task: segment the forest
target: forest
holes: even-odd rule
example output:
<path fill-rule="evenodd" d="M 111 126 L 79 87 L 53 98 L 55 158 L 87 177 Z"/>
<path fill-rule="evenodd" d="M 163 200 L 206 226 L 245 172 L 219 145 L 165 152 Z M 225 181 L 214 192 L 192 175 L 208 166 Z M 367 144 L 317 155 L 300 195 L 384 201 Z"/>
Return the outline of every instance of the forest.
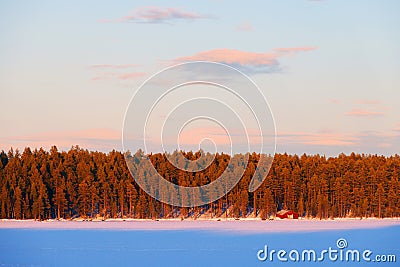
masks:
<path fill-rule="evenodd" d="M 123 152 L 113 151 L 106 153 L 89 151 L 74 145 L 69 151 L 59 151 L 54 145 L 50 150 L 25 148 L 23 152 L 11 149 L 0 153 L 0 219 L 71 219 L 78 218 L 91 219 L 126 218 L 149 219 L 170 218 L 195 219 L 202 215 L 211 218 L 235 218 L 256 217 L 267 219 L 281 209 L 290 209 L 299 213 L 301 217 L 325 219 L 343 217 L 368 218 L 400 217 L 400 155 L 395 155 L 388 157 L 376 155 L 353 154 L 347 155 L 341 154 L 336 157 L 327 157 L 319 155 L 298 155 L 276 154 L 270 171 L 263 183 L 254 193 L 248 192 L 249 183 L 261 156 L 255 153 L 249 155 L 249 161 L 240 181 L 227 195 L 209 204 L 197 207 L 176 207 L 157 201 L 142 190 L 128 170 Z M 148 155 L 158 172 L 167 180 L 176 184 L 195 187 L 215 180 L 226 168 L 230 159 L 230 155 L 217 153 L 211 165 L 204 170 L 196 173 L 188 172 L 176 169 L 162 153 Z M 200 152 L 183 152 L 188 160 L 197 158 Z"/>

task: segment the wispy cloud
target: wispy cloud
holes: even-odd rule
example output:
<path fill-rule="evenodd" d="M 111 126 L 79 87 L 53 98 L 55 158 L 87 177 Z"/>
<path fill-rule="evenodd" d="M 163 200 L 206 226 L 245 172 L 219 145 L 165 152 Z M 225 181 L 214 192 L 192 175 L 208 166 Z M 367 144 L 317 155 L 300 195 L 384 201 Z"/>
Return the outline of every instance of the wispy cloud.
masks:
<path fill-rule="evenodd" d="M 295 47 L 291 48 L 277 48 L 272 51 L 274 52 L 264 53 L 250 52 L 232 49 L 223 48 L 221 49 L 217 49 L 200 52 L 191 56 L 180 57 L 174 60 L 174 62 L 197 61 L 209 61 L 218 62 L 230 65 L 239 69 L 249 74 L 278 72 L 281 70 L 279 61 L 277 60 L 281 57 L 291 54 L 291 55 L 306 51 L 311 51 L 317 49 L 316 47 Z"/>
<path fill-rule="evenodd" d="M 274 51 L 285 54 L 288 53 L 294 53 L 301 52 L 312 51 L 318 48 L 314 47 L 290 47 L 288 48 L 275 48 Z"/>
<path fill-rule="evenodd" d="M 8 150 L 10 147 L 22 149 L 28 146 L 32 148 L 38 148 L 42 147 L 48 150 L 51 146 L 55 145 L 61 149 L 66 150 L 70 148 L 71 146 L 76 145 L 92 150 L 109 151 L 113 149 L 121 149 L 121 132 L 117 130 L 102 128 L 97 129 L 88 129 L 76 131 L 52 132 L 43 132 L 38 134 L 34 134 L 22 136 L 10 137 L 4 137 L 0 138 L 0 149 Z"/>
<path fill-rule="evenodd" d="M 329 102 L 335 104 L 341 104 L 341 100 L 337 99 L 329 99 Z"/>
<path fill-rule="evenodd" d="M 141 65 L 135 64 L 115 64 L 117 65 L 109 64 L 96 64 L 88 67 L 90 69 L 125 69 L 135 67 L 137 67 Z"/>
<path fill-rule="evenodd" d="M 124 80 L 134 79 L 140 77 L 142 77 L 146 75 L 146 73 L 137 71 L 128 71 L 129 69 L 138 67 L 141 65 L 133 64 L 95 64 L 97 65 L 92 65 L 87 68 L 95 72 L 95 75 L 90 79 L 93 81 L 107 80 L 111 79 Z"/>
<path fill-rule="evenodd" d="M 316 154 L 316 153 L 334 156 L 340 153 L 349 153 L 353 152 L 358 153 L 391 155 L 398 153 L 398 148 L 400 144 L 400 132 L 385 132 L 373 131 L 351 132 L 323 131 L 317 131 L 315 132 L 279 132 L 277 138 L 277 142 L 278 152 L 282 153 L 284 152 L 301 154 L 306 153 Z"/>
<path fill-rule="evenodd" d="M 252 32 L 253 30 L 253 29 L 252 25 L 248 22 L 244 22 L 236 27 L 236 31 L 243 32 Z"/>
<path fill-rule="evenodd" d="M 209 15 L 200 14 L 193 12 L 187 11 L 183 9 L 179 8 L 168 8 L 152 6 L 148 6 L 146 7 L 141 7 L 134 10 L 129 14 L 120 18 L 112 20 L 106 19 L 98 21 L 104 23 L 120 22 L 133 23 L 156 24 L 161 24 L 165 23 L 170 24 L 175 21 L 182 20 L 191 21 L 201 19 L 208 19 L 213 17 Z"/>
<path fill-rule="evenodd" d="M 335 132 L 325 131 L 320 132 L 282 132 L 278 133 L 277 138 L 278 142 L 282 143 L 291 144 L 311 145 L 332 146 L 348 146 L 355 145 L 358 139 L 358 138 L 351 134 L 344 134 Z"/>
<path fill-rule="evenodd" d="M 238 141 L 243 142 L 244 145 L 247 141 L 252 144 L 259 144 L 261 141 L 261 135 L 259 131 L 255 129 L 246 129 L 247 138 L 240 129 L 226 129 L 231 131 L 229 134 L 219 127 L 200 127 L 186 130 L 181 132 L 180 139 L 180 144 L 190 144 L 188 145 L 198 144 L 205 137 L 211 140 L 218 145 L 229 145 L 231 141 L 236 142 Z"/>
<path fill-rule="evenodd" d="M 397 153 L 400 145 L 400 125 L 391 132 L 383 132 L 373 131 L 346 133 L 331 131 L 301 132 L 278 132 L 277 137 L 278 153 L 284 152 L 301 154 L 306 153 L 315 153 L 335 155 L 335 153 L 349 153 L 354 152 L 359 153 L 391 155 Z M 8 150 L 10 147 L 17 148 L 21 150 L 28 146 L 32 148 L 41 148 L 49 149 L 54 145 L 63 150 L 68 150 L 71 146 L 75 145 L 92 150 L 98 150 L 107 152 L 113 149 L 122 150 L 121 139 L 121 131 L 112 129 L 100 128 L 98 129 L 89 129 L 76 131 L 52 132 L 44 132 L 30 135 L 6 137 L 7 136 L 0 137 L 0 150 Z M 208 137 L 214 141 L 220 151 L 229 151 L 229 139 L 221 129 L 211 127 L 202 129 L 190 130 L 182 135 L 180 139 L 183 149 L 198 149 L 198 145 L 203 137 Z M 258 133 L 249 131 L 250 142 L 256 145 L 259 141 Z M 140 138 L 133 146 L 129 147 L 133 152 L 143 143 Z M 154 145 L 150 142 L 150 147 L 158 148 L 160 144 Z M 233 133 L 232 138 L 236 138 L 243 139 Z M 174 137 L 172 141 L 177 142 Z"/>
<path fill-rule="evenodd" d="M 355 108 L 354 108 L 350 111 L 345 113 L 345 115 L 349 116 L 364 117 L 370 117 L 383 116 L 384 114 L 383 112 L 377 111 L 373 111 L 365 109 Z"/>
<path fill-rule="evenodd" d="M 132 79 L 145 76 L 147 74 L 143 72 L 132 72 L 130 73 L 125 73 L 117 75 L 116 76 L 117 78 L 121 80 L 125 80 Z"/>
<path fill-rule="evenodd" d="M 143 72 L 139 72 L 121 73 L 116 73 L 110 72 L 108 73 L 102 73 L 95 76 L 90 79 L 93 81 L 107 80 L 111 79 L 124 80 L 134 79 L 145 76 L 147 74 Z"/>
<path fill-rule="evenodd" d="M 181 57 L 175 60 L 180 61 L 188 61 L 203 60 L 219 62 L 229 64 L 252 65 L 271 65 L 276 63 L 277 54 L 271 53 L 261 53 L 249 52 L 231 49 L 227 49 L 223 48 L 224 49 L 218 49 L 200 52 L 196 54 L 191 56 Z"/>
<path fill-rule="evenodd" d="M 382 103 L 378 100 L 373 100 L 359 99 L 361 100 L 357 100 L 356 103 L 363 105 L 378 105 Z"/>

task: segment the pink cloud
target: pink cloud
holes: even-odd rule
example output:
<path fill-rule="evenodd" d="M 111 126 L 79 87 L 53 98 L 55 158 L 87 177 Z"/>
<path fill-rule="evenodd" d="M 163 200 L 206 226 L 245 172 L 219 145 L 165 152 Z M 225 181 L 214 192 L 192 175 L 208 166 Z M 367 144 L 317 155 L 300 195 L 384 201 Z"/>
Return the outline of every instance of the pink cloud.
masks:
<path fill-rule="evenodd" d="M 253 31 L 253 29 L 252 25 L 248 22 L 245 22 L 241 24 L 236 27 L 236 30 L 242 32 L 249 32 Z"/>
<path fill-rule="evenodd" d="M 276 61 L 277 55 L 273 53 L 259 53 L 242 51 L 238 50 L 228 49 L 222 48 L 224 49 L 218 49 L 201 52 L 191 56 L 181 57 L 175 60 L 180 61 L 192 61 L 201 60 L 210 61 L 221 62 L 229 64 L 233 64 L 237 63 L 243 65 L 268 65 L 272 64 Z"/>
<path fill-rule="evenodd" d="M 142 72 L 134 72 L 130 73 L 126 73 L 118 75 L 117 76 L 119 79 L 124 80 L 132 79 L 145 76 L 146 74 Z"/>
<path fill-rule="evenodd" d="M 288 55 L 293 55 L 301 52 L 315 50 L 315 47 L 295 47 L 291 48 L 277 48 L 272 51 L 274 52 L 264 53 L 250 52 L 226 48 L 203 51 L 196 54 L 175 59 L 174 62 L 197 61 L 210 61 L 223 63 L 237 67 L 248 73 L 273 72 L 279 70 L 279 58 Z"/>
<path fill-rule="evenodd" d="M 276 48 L 273 50 L 279 53 L 292 53 L 303 52 L 312 51 L 317 49 L 317 47 L 291 47 L 287 48 Z"/>
<path fill-rule="evenodd" d="M 151 6 L 146 7 L 141 7 L 134 10 L 130 14 L 114 20 L 103 19 L 98 21 L 103 23 L 116 22 L 142 23 L 154 24 L 159 23 L 170 23 L 177 20 L 191 20 L 211 18 L 211 16 L 199 14 L 181 9 L 175 8 L 167 8 Z"/>
<path fill-rule="evenodd" d="M 385 113 L 374 111 L 372 111 L 364 109 L 353 108 L 352 110 L 346 113 L 345 114 L 345 115 L 350 116 L 362 117 L 366 117 L 383 116 L 384 114 Z"/>

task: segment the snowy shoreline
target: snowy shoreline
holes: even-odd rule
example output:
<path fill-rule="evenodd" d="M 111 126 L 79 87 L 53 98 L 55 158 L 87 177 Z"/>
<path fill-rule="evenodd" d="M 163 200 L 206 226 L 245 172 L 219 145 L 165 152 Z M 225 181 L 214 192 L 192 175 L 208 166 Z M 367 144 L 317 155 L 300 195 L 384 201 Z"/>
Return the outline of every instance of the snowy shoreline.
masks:
<path fill-rule="evenodd" d="M 182 221 L 180 220 L 163 219 L 158 220 L 118 219 L 111 219 L 104 221 L 65 221 L 49 220 L 45 221 L 23 220 L 0 220 L 0 229 L 25 229 L 84 230 L 140 230 L 144 231 L 159 230 L 180 230 L 238 232 L 256 233 L 287 232 L 312 232 L 321 231 L 362 229 L 377 228 L 395 226 L 400 226 L 400 218 L 394 218 L 380 219 L 370 218 L 368 219 L 346 219 L 324 220 L 311 219 L 293 220 L 275 220 L 271 221 L 251 220 L 187 220 Z"/>

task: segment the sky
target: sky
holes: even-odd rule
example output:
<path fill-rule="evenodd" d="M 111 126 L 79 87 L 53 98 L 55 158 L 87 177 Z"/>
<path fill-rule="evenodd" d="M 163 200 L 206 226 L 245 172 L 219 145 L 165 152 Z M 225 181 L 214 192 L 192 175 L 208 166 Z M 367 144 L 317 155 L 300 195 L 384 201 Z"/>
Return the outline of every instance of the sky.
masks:
<path fill-rule="evenodd" d="M 164 68 L 189 61 L 211 61 L 226 64 L 240 70 L 256 83 L 267 100 L 273 115 L 276 131 L 276 153 L 337 155 L 350 152 L 389 155 L 398 154 L 400 145 L 400 45 L 399 17 L 400 1 L 329 0 L 239 1 L 207 0 L 202 1 L 113 1 L 22 1 L 0 1 L 0 107 L 0 149 L 32 147 L 49 149 L 53 144 L 62 150 L 67 150 L 73 145 L 99 151 L 122 150 L 122 129 L 126 110 L 133 95 L 145 81 Z M 194 139 L 186 139 L 187 145 L 196 145 L 202 137 L 211 139 L 217 135 L 203 124 Z M 224 142 L 217 138 L 214 143 Z M 193 136 L 189 130 L 185 135 Z"/>

